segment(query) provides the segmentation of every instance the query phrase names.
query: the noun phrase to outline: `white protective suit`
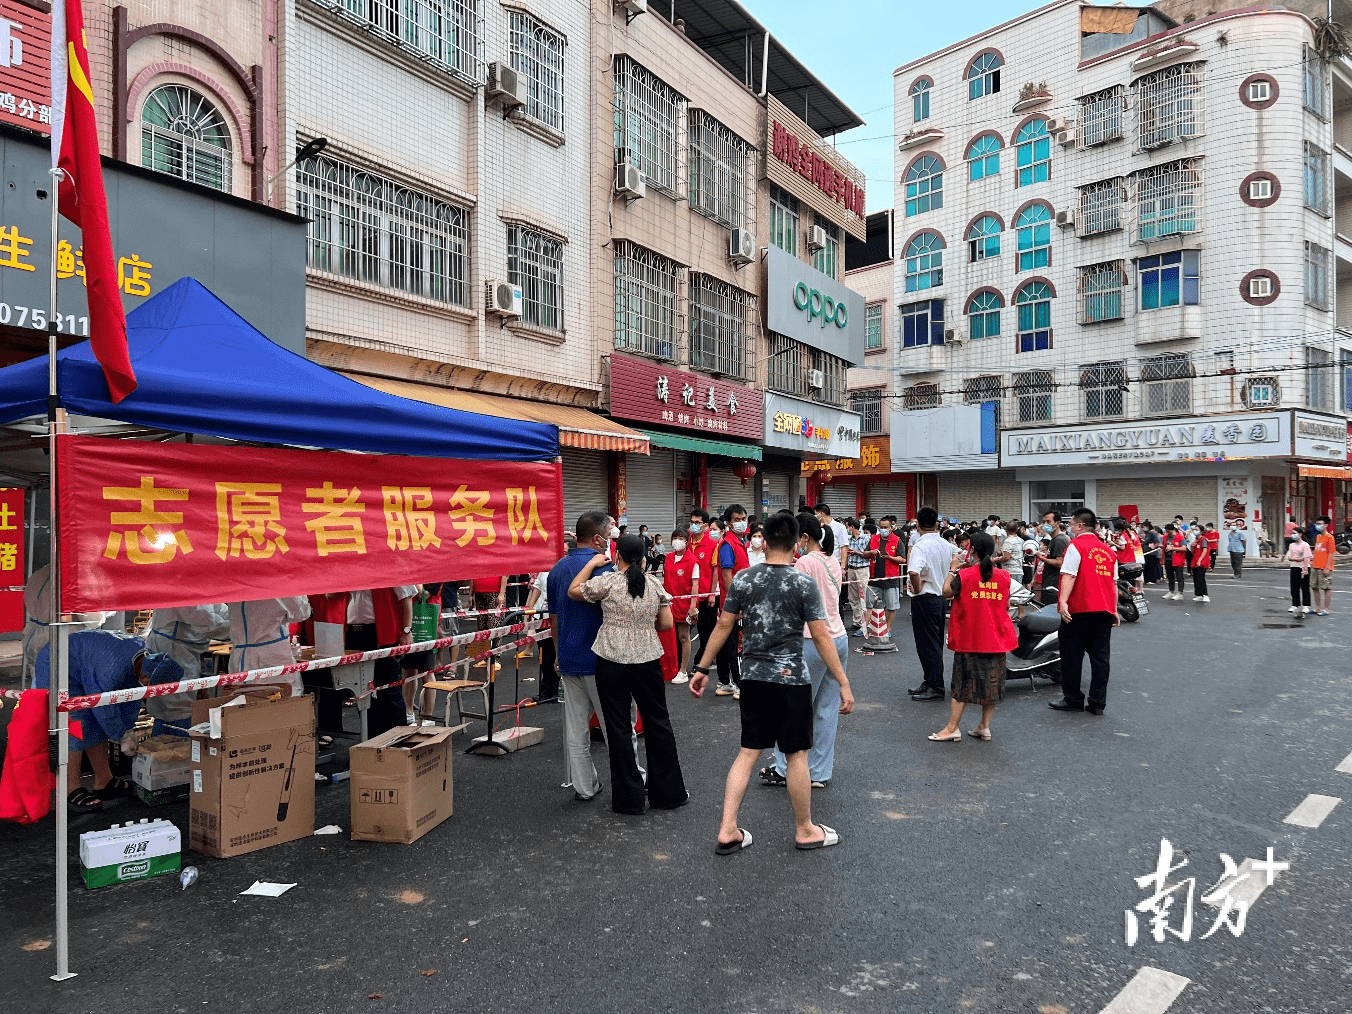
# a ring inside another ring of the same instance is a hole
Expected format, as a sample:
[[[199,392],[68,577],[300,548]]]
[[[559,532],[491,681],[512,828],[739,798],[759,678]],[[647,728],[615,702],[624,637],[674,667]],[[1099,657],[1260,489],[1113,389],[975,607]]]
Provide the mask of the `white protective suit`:
[[[230,671],[234,672],[292,664],[295,660],[290,641],[289,625],[309,618],[312,612],[307,596],[229,603],[230,634],[233,647],[230,658]],[[297,673],[287,677],[297,697],[304,692],[301,675]]]
[[[206,651],[212,639],[227,639],[230,633],[230,616],[224,603],[154,610],[145,640],[147,651],[165,653],[183,668],[183,680],[200,677],[201,654]],[[146,709],[155,718],[185,727],[190,724],[194,693],[146,699]]]
[[[50,565],[45,565],[34,570],[26,583],[24,593],[25,621],[22,638],[23,653],[27,671],[31,673],[38,654],[49,642],[49,625],[55,618],[52,614],[53,600]],[[93,629],[102,625],[108,614],[100,612],[73,614],[73,621],[85,623],[85,629]]]

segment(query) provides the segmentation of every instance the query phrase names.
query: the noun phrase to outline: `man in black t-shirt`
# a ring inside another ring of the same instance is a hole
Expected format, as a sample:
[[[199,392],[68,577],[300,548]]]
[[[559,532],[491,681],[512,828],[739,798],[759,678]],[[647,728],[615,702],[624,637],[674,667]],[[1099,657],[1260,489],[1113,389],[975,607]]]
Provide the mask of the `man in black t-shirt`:
[[[1064,531],[1056,512],[1048,511],[1043,515],[1041,533],[1051,539],[1048,549],[1038,554],[1038,559],[1043,562],[1043,569],[1040,600],[1044,605],[1058,602],[1060,569],[1064,560],[1065,552],[1071,541]]]

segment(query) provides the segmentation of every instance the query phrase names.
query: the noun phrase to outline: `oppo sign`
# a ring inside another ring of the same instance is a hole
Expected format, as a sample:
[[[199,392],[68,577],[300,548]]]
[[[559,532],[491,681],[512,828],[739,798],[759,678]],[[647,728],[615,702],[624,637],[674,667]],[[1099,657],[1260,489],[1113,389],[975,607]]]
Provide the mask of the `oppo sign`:
[[[812,266],[775,246],[770,246],[766,257],[766,326],[770,331],[799,341],[811,347],[841,358],[851,365],[862,364],[864,356],[864,297]]]

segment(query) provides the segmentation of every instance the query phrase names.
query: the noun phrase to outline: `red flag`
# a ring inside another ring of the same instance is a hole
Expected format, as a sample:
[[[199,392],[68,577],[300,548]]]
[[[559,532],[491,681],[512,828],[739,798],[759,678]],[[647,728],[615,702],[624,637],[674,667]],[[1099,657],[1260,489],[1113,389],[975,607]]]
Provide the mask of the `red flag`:
[[[137,382],[129,358],[126,325],[111,242],[85,36],[80,0],[57,0],[53,5],[52,63],[53,127],[53,160],[65,173],[59,184],[59,213],[82,230],[92,349],[102,367],[112,402],[117,403],[135,390]]]

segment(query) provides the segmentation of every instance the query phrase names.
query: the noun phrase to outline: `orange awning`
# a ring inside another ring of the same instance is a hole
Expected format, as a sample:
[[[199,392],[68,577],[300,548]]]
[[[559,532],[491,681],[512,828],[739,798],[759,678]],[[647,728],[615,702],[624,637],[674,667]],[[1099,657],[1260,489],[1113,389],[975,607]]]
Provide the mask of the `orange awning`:
[[[1343,480],[1352,480],[1352,468],[1331,466],[1305,465],[1298,465],[1298,473],[1300,477],[1313,477]]]
[[[561,446],[651,454],[648,437],[609,418],[581,408],[461,390],[414,382],[352,374],[345,374],[352,379],[382,392],[426,403],[503,418],[551,424],[558,426]]]

